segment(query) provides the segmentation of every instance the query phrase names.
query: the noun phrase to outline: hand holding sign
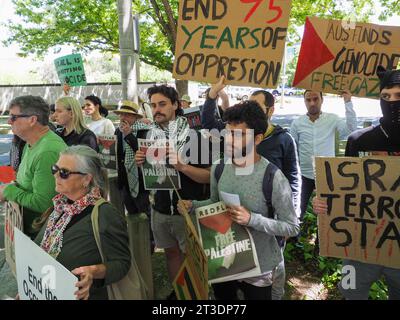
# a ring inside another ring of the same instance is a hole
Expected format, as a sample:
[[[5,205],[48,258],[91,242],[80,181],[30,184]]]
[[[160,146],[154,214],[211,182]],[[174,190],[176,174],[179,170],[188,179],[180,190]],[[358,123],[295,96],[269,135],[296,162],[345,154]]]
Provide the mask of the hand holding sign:
[[[135,161],[138,166],[140,166],[144,164],[146,159],[146,155],[144,151],[140,150],[137,150],[135,154]]]
[[[317,197],[314,197],[312,201],[313,211],[316,214],[327,214],[328,210],[328,207],[326,201]]]
[[[191,200],[179,200],[177,206],[178,211],[181,215],[185,215],[186,214],[192,210],[193,204]]]
[[[93,283],[93,279],[104,279],[105,275],[105,265],[93,265],[91,266],[86,266],[77,268],[71,271],[75,275],[80,276],[80,281],[77,282],[75,286],[79,288],[74,294],[76,295],[77,299],[82,300],[88,300],[89,296],[89,292],[91,287]]]
[[[250,212],[244,207],[242,206],[227,206],[228,211],[229,215],[233,221],[241,225],[246,225],[249,223],[251,216]]]

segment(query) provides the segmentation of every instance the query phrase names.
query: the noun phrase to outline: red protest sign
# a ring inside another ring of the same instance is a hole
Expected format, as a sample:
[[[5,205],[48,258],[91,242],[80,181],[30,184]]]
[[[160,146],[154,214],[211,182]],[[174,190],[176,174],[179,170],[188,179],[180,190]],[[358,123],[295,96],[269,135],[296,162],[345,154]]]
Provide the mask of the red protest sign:
[[[0,166],[0,182],[3,183],[9,183],[15,180],[16,178],[15,172],[13,168],[10,166]]]

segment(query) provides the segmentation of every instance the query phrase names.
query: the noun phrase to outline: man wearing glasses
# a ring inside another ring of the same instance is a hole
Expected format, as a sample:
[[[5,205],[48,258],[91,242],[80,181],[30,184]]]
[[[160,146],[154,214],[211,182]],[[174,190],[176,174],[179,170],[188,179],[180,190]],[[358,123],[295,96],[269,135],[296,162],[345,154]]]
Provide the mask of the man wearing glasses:
[[[11,126],[13,133],[26,142],[23,152],[22,160],[18,170],[16,182],[6,185],[0,186],[0,201],[14,201],[22,207],[23,213],[24,233],[33,238],[36,234],[32,229],[32,223],[34,219],[38,217],[47,209],[52,205],[52,199],[55,195],[55,181],[50,168],[57,162],[60,152],[66,148],[66,145],[60,137],[50,130],[48,126],[49,120],[49,106],[41,97],[29,96],[20,96],[11,101],[8,122]]]

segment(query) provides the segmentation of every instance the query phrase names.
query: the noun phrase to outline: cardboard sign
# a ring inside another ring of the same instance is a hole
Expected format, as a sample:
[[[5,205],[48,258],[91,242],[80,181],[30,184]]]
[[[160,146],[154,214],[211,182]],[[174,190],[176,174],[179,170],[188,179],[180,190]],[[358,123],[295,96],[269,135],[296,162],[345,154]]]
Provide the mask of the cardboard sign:
[[[54,60],[55,67],[61,84],[67,84],[72,87],[82,86],[86,86],[87,83],[81,54],[72,54],[65,56],[61,57]]]
[[[183,116],[186,117],[187,120],[190,128],[196,130],[200,130],[202,129],[201,118],[200,108],[198,106],[196,107],[188,108],[183,110]]]
[[[291,4],[291,0],[260,0],[256,1],[240,0],[236,1],[220,0],[208,0],[196,1],[180,0],[178,25],[173,76],[178,79],[193,80],[214,83],[224,74],[228,84],[256,87],[263,87],[276,88],[278,84],[281,70]]]
[[[193,223],[188,213],[187,212],[184,216],[186,224],[186,256],[183,265],[182,265],[178,274],[173,283],[174,289],[179,300],[208,300],[208,275],[207,258],[205,254]]]
[[[15,277],[16,275],[16,269],[15,246],[15,240],[14,227],[22,231],[23,231],[23,215],[20,209],[19,205],[14,202],[5,202],[5,230],[4,234],[5,238],[5,251],[6,261]]]
[[[400,268],[400,157],[337,158],[322,158],[316,157],[316,179],[317,193],[320,198],[327,200],[328,208],[328,214],[318,216],[318,227],[320,243],[320,254],[325,256],[349,259],[368,263],[381,265],[393,268]]]
[[[377,67],[381,65],[387,69],[396,69],[400,55],[400,27],[383,26],[374,24],[360,23],[355,24],[354,28],[349,28],[345,21],[333,20],[327,20],[314,17],[307,18],[301,47],[296,72],[293,83],[294,87],[339,94],[344,90],[349,90],[354,96],[375,98],[379,96],[379,80],[376,74]]]
[[[16,269],[17,273],[18,291],[21,300],[76,300],[74,293],[77,289],[75,285],[78,279],[63,266],[39,247],[19,230],[15,227]]]
[[[247,228],[232,221],[223,202],[219,202],[208,206],[198,208],[195,210],[201,244],[208,259],[208,275],[210,283],[222,282],[252,277],[261,275],[255,247],[252,237]]]
[[[145,190],[173,190],[181,188],[181,184],[179,172],[171,166],[166,164],[167,158],[168,141],[154,140],[138,139],[139,149],[146,154],[146,160],[142,167],[143,178],[144,182]]]
[[[97,136],[98,140],[99,152],[99,157],[102,161],[103,166],[108,169],[118,170],[117,169],[117,136],[115,135],[108,136],[106,135],[101,135]]]

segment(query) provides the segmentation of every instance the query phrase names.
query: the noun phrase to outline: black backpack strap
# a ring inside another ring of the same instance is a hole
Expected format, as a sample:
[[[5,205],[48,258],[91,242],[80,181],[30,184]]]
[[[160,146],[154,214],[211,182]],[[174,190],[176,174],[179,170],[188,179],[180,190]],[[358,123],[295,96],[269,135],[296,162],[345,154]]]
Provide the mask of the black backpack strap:
[[[222,175],[224,168],[225,164],[222,158],[219,163],[216,166],[214,172],[214,176],[216,180],[217,184],[218,183]]]
[[[273,182],[275,174],[278,169],[278,167],[272,163],[270,162],[267,167],[264,175],[262,187],[263,191],[263,194],[265,198],[268,211],[268,217],[271,219],[275,219],[275,210],[272,204],[272,203]],[[276,236],[276,241],[277,239],[278,244],[281,248],[284,247],[285,243],[285,238],[280,236]]]
[[[273,164],[270,162],[267,167],[264,175],[262,187],[268,210],[268,217],[272,219],[274,219],[274,209],[272,203],[273,180],[273,179],[278,168]]]

